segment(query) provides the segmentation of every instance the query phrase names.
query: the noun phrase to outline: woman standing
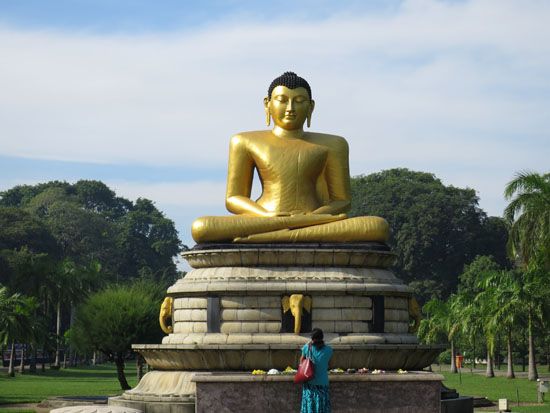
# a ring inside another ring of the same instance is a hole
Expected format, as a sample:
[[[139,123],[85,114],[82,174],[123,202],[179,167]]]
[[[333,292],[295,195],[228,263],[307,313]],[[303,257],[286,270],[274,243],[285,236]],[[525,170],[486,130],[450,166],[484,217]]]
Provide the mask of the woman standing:
[[[301,408],[301,413],[331,413],[331,407],[329,386],[328,373],[328,365],[334,350],[323,342],[324,336],[321,329],[316,328],[312,330],[311,341],[303,346],[301,360],[307,356],[314,362],[314,375],[313,379],[303,384]]]

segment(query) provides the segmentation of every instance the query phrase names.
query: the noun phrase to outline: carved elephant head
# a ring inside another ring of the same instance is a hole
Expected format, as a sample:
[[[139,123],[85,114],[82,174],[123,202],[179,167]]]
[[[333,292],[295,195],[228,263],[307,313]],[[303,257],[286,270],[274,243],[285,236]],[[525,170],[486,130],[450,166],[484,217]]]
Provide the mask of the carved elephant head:
[[[301,328],[301,324],[302,310],[303,308],[310,312],[311,312],[311,306],[312,302],[311,297],[300,294],[293,294],[290,296],[284,296],[282,299],[282,304],[283,312],[286,313],[289,309],[294,317],[294,333],[299,335]]]
[[[159,321],[162,331],[168,334],[172,333],[173,329],[172,325],[167,325],[167,321],[172,319],[173,297],[166,297],[161,305],[159,317]]]

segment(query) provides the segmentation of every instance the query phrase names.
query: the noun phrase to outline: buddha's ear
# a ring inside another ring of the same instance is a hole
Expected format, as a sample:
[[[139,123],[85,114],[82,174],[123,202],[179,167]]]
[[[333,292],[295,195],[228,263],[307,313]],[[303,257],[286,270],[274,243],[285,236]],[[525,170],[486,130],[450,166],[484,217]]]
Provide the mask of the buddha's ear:
[[[307,126],[308,128],[311,127],[311,121],[312,113],[314,109],[315,105],[315,102],[312,98],[310,101],[310,107],[307,116]]]
[[[263,101],[264,103],[264,108],[266,116],[266,126],[270,126],[271,118],[271,116],[269,106],[269,98],[267,97],[265,97]]]

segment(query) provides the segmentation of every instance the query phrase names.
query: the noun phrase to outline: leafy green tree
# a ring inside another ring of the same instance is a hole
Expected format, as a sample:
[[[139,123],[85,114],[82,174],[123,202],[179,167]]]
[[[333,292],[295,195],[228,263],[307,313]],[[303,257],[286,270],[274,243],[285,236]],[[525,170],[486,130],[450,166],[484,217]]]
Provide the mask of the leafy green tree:
[[[24,207],[36,196],[47,189],[55,188],[59,188],[65,191],[69,190],[70,186],[67,182],[51,181],[46,183],[42,183],[35,185],[18,185],[6,191],[0,192],[0,206],[7,207]]]
[[[0,207],[0,250],[18,250],[24,247],[31,253],[45,253],[55,257],[59,256],[60,252],[59,247],[55,239],[44,222],[23,209],[15,207]]]
[[[115,221],[121,218],[133,208],[132,202],[121,197],[117,197],[114,191],[102,182],[93,180],[80,180],[73,185],[74,190],[79,203],[88,211],[100,214],[111,221]]]
[[[352,207],[350,215],[354,216],[367,215],[378,215],[386,218],[390,225],[391,233],[389,244],[399,257],[395,267],[396,275],[411,285],[421,302],[438,295],[447,296],[456,289],[458,276],[466,263],[471,262],[476,255],[492,255],[497,259],[505,259],[506,230],[499,218],[489,218],[478,206],[478,199],[473,189],[463,189],[445,185],[432,174],[401,169],[392,169],[364,176],[357,176],[352,179]]]
[[[121,285],[109,287],[90,296],[77,312],[76,319],[71,335],[74,344],[82,350],[87,351],[94,349],[100,351],[116,364],[117,370],[117,376],[122,389],[130,389],[124,373],[124,361],[131,348],[131,343],[151,343],[158,342],[162,335],[158,323],[158,316],[159,304],[164,293],[156,284],[138,282],[130,287]]]
[[[504,211],[504,216],[511,226],[510,233],[510,242],[509,246],[514,259],[519,259],[524,267],[528,264],[531,258],[536,255],[543,257],[543,264],[546,269],[550,269],[550,172],[543,175],[531,172],[520,172],[507,185],[505,189],[505,198],[511,201]]]
[[[181,244],[179,240],[173,222],[165,217],[149,200],[139,198],[133,208],[121,220],[120,232],[118,240],[118,248],[121,252],[121,263],[118,274],[127,279],[138,274],[142,275],[151,274],[158,280],[169,278],[174,278],[177,272],[176,267],[172,258],[180,251]]]
[[[85,209],[79,205],[75,196],[70,196],[60,187],[47,188],[30,200],[26,208],[40,218],[48,227],[61,249],[63,258],[69,258],[78,263],[86,263],[93,259],[98,260],[106,264],[112,264],[117,261],[112,252],[117,251],[115,239],[117,230],[114,224],[101,215]]]
[[[68,258],[79,264],[85,264],[92,260],[97,260],[102,264],[104,272],[123,279],[128,279],[144,274],[151,274],[159,280],[163,278],[173,279],[178,275],[173,259],[180,250],[181,244],[173,222],[162,214],[150,200],[138,199],[135,203],[118,196],[100,181],[81,180],[73,184],[55,181],[33,186],[17,186],[0,194],[0,206],[14,207],[26,210],[45,224],[61,249],[63,259]]]
[[[56,366],[60,365],[60,340],[71,319],[72,309],[88,294],[110,280],[122,281],[144,275],[151,277],[160,285],[177,277],[177,271],[172,258],[180,251],[180,242],[173,222],[164,216],[151,201],[140,199],[134,203],[118,196],[102,182],[82,180],[74,184],[56,181],[35,185],[18,186],[0,193],[0,283],[6,284],[11,290],[38,297],[42,307],[40,312],[48,315],[56,327]]]
[[[32,253],[26,246],[19,249],[0,249],[0,283],[8,287],[11,291],[21,293],[25,295],[40,298],[43,286],[48,277],[48,275],[54,268],[56,261],[52,259],[46,253]]]

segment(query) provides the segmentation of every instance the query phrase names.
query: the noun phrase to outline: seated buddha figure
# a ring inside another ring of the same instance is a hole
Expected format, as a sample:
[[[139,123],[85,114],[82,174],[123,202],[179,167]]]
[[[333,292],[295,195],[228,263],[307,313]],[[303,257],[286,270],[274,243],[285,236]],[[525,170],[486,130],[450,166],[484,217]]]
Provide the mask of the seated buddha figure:
[[[383,218],[371,216],[348,218],[345,213],[351,205],[348,146],[345,139],[338,136],[304,131],[303,126],[306,121],[309,128],[315,103],[312,99],[311,89],[307,81],[291,72],[286,72],[271,83],[264,104],[267,126],[273,118],[274,126],[272,130],[243,132],[232,136],[230,143],[226,198],[226,208],[235,215],[225,216],[207,216],[196,219],[192,226],[192,236],[197,243],[218,242],[251,243],[335,242],[387,241],[389,232],[388,224]],[[256,200],[251,199],[254,169],[258,174],[262,187],[262,195]]]

